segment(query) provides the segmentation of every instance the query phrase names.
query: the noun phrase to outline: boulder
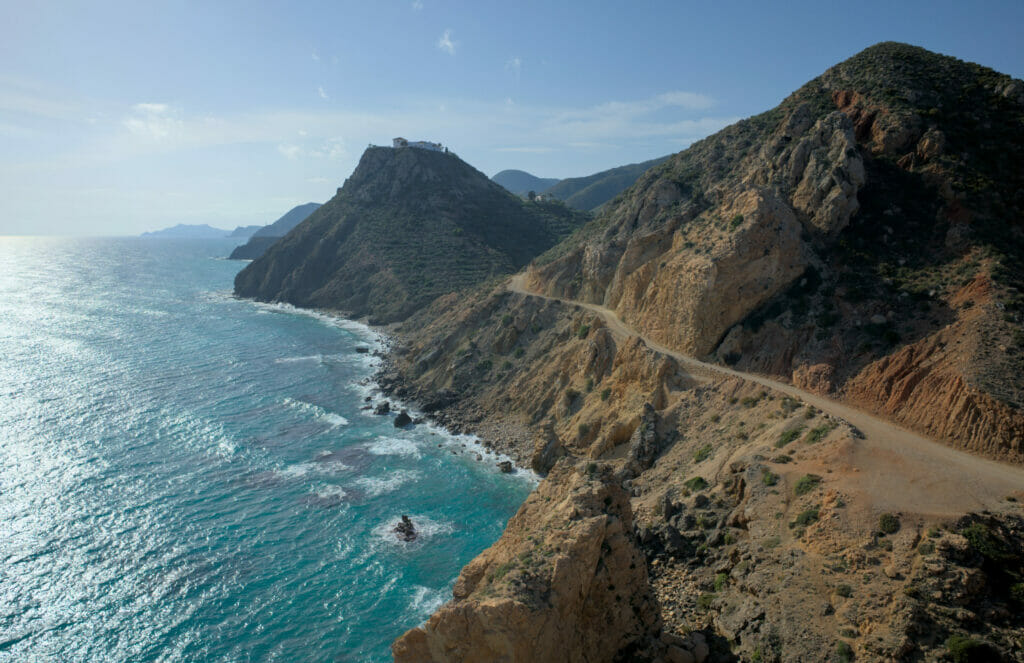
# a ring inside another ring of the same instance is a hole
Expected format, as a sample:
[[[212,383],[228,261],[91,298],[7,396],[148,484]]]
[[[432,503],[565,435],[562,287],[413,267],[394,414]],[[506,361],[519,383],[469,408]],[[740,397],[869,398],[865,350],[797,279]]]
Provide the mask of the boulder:
[[[417,537],[417,533],[411,519],[406,515],[402,515],[399,523],[393,529],[399,539],[405,542],[413,542]]]
[[[413,423],[413,420],[404,408],[394,419],[393,424],[396,428],[401,428],[409,425]]]
[[[376,406],[374,410],[374,414],[379,415],[387,415],[390,411],[390,404],[388,401],[384,401]]]

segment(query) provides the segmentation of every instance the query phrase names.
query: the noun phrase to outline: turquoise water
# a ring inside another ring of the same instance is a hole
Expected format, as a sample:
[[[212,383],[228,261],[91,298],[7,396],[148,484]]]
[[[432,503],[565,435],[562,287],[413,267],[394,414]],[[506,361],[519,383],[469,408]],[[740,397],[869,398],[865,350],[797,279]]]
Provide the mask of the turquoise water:
[[[68,661],[389,661],[389,643],[447,599],[459,568],[499,537],[505,523],[533,486],[529,477],[500,475],[492,457],[478,463],[470,442],[423,425],[405,431],[360,409],[372,389],[373,357],[355,352],[356,346],[377,347],[378,338],[357,324],[231,298],[229,289],[241,263],[219,259],[234,245],[231,241],[0,238],[0,608],[0,660]],[[410,515],[423,534],[413,543],[400,543],[389,530],[403,513]]]

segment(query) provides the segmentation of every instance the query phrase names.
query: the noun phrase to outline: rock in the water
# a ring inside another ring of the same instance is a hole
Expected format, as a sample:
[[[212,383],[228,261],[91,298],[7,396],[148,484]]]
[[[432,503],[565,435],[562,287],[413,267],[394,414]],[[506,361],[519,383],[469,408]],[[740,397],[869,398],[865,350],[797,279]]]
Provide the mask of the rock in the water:
[[[407,515],[402,515],[401,520],[395,527],[393,531],[397,534],[399,539],[406,542],[414,541],[417,537],[417,533],[411,520]]]
[[[409,425],[413,422],[407,411],[403,409],[396,417],[393,422],[394,426],[398,428],[404,427]]]
[[[376,406],[374,410],[374,414],[379,415],[387,415],[390,411],[390,404],[388,401],[384,401]]]
[[[369,353],[369,348],[365,346],[359,346],[355,348],[356,353],[364,354]]]
[[[513,472],[514,467],[511,461],[502,461],[498,463],[499,469],[504,473],[509,473]]]

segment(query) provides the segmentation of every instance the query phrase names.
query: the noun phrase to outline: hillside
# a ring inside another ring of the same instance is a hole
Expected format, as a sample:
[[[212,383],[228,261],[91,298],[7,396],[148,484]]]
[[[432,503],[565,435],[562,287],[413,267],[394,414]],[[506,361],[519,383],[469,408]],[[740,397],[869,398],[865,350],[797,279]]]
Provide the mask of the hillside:
[[[230,255],[229,259],[254,259],[260,257],[278,239],[284,236],[316,210],[321,204],[312,202],[294,207],[274,222],[266,226],[258,227],[246,243],[235,248]]]
[[[1020,268],[1024,254],[1024,171],[1014,165],[1024,154],[1024,88],[1020,82],[981,67],[901,44],[883,43],[863,52],[808,83],[773,110],[725,129],[646,173],[587,228],[537,261],[529,277],[537,291],[605,305],[667,347],[777,376],[822,393],[835,395],[959,446],[999,457],[1024,459],[1024,387],[1017,377],[1024,368],[1024,273]]]
[[[187,224],[177,224],[175,226],[155,231],[143,232],[140,237],[153,238],[188,238],[192,239],[201,238],[221,238],[228,237],[232,231],[213,227],[206,224],[191,225]]]
[[[511,194],[454,155],[411,148],[400,149],[369,147],[339,193],[237,275],[234,289],[239,296],[339,310],[380,324],[400,320],[439,296],[515,270],[585,222],[588,217],[556,203],[528,203]]]
[[[670,158],[666,156],[640,163],[621,166],[587,176],[564,179],[538,193],[553,197],[576,209],[585,210],[595,210],[635,183],[638,177],[648,170]]]
[[[836,66],[798,90],[775,109],[727,128],[645,173],[593,220],[508,282],[438,299],[406,321],[380,384],[451,428],[472,431],[546,477],[497,543],[464,568],[449,602],[392,646],[397,661],[495,660],[578,661],[592,660],[763,661],[1018,660],[1024,647],[1024,427],[1021,416],[1023,171],[1015,166],[1024,151],[1024,83],[976,65],[901,44],[883,42]]]
[[[520,170],[508,169],[495,174],[491,179],[512,193],[521,196],[527,195],[529,191],[540,192],[558,183],[558,178],[541,178]]]

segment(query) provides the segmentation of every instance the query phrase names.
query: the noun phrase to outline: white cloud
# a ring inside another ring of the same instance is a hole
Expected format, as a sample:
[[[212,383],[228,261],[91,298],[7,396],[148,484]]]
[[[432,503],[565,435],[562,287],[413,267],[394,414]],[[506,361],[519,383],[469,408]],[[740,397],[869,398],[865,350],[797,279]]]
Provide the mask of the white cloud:
[[[311,57],[313,61],[320,61],[320,56],[315,52],[311,52]]]
[[[451,55],[455,55],[456,44],[451,37],[453,32],[449,29],[446,29],[437,43],[437,47]]]
[[[318,86],[318,93],[321,98],[325,100],[329,98],[323,87],[324,86]]]
[[[166,103],[137,103],[132,108],[132,113],[121,122],[135,136],[158,142],[168,140],[183,128],[183,123]]]
[[[513,73],[518,82],[520,78],[522,65],[522,59],[518,56],[514,56],[505,62],[505,68]]]
[[[302,149],[300,146],[292,144],[279,144],[277,147],[278,152],[286,158],[293,161],[302,155]]]
[[[413,10],[419,11],[423,9],[423,4],[422,0],[414,0],[411,5]]]

